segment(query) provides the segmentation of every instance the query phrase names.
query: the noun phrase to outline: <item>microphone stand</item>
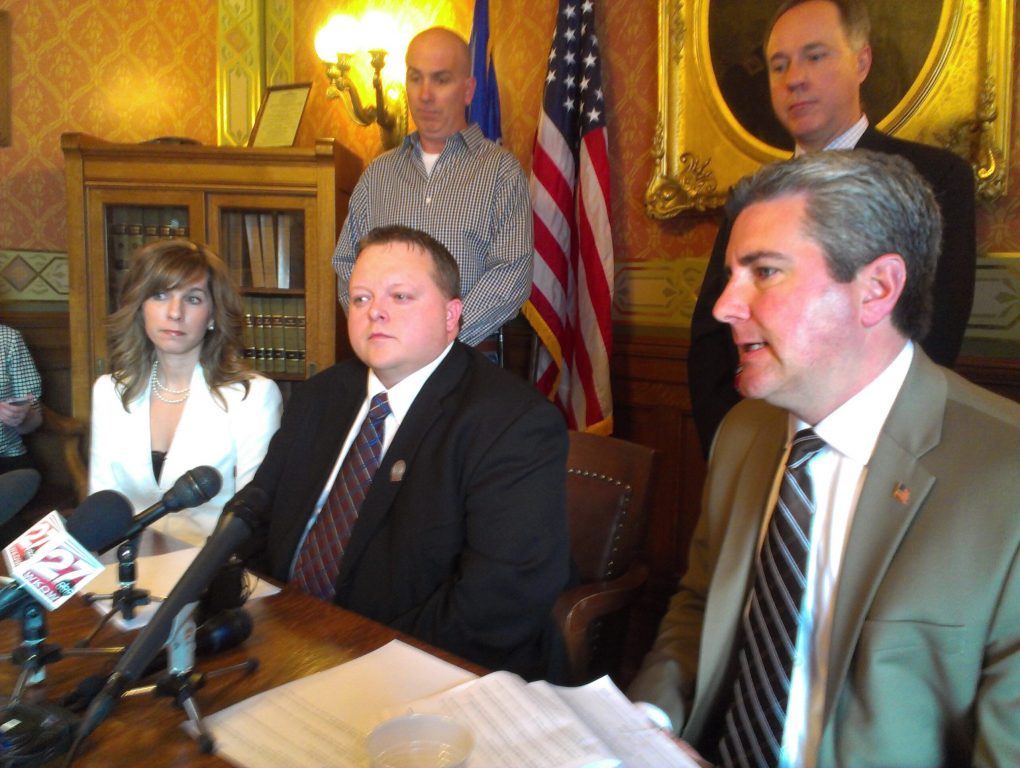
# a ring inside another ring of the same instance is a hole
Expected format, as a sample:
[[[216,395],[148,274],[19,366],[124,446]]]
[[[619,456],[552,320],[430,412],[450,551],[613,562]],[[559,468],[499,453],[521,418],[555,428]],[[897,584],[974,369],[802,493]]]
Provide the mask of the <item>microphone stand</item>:
[[[214,746],[214,740],[204,723],[195,700],[195,693],[205,685],[206,681],[232,672],[251,673],[258,668],[258,660],[251,657],[239,663],[202,673],[194,671],[196,644],[195,639],[196,625],[194,615],[198,605],[197,601],[185,606],[175,617],[167,643],[167,670],[154,683],[130,688],[123,692],[124,697],[151,693],[155,696],[171,696],[175,703],[182,708],[197,731],[200,750],[204,753],[212,753]]]
[[[20,670],[11,695],[0,708],[0,766],[39,765],[68,749],[77,721],[68,710],[54,704],[22,702],[22,695],[27,687],[42,683],[46,677],[46,665],[68,656],[118,655],[123,653],[125,647],[64,649],[47,641],[46,610],[31,595],[24,593],[14,609],[21,622],[22,641],[11,653],[0,656],[0,660],[9,661],[19,666]]]
[[[25,688],[42,683],[46,677],[45,666],[68,656],[115,655],[123,653],[124,647],[62,649],[60,646],[47,642],[47,632],[46,613],[42,606],[29,595],[25,595],[22,604],[18,610],[22,633],[22,641],[11,653],[0,655],[0,661],[10,661],[21,668],[10,698],[10,704],[14,705],[18,703]]]
[[[139,533],[122,542],[117,548],[118,570],[120,586],[114,593],[104,594],[85,593],[82,597],[86,604],[91,605],[101,600],[111,600],[111,608],[99,621],[90,633],[82,640],[77,643],[77,647],[83,648],[88,646],[107,623],[119,612],[126,621],[135,618],[135,608],[155,602],[161,602],[164,598],[152,596],[149,590],[137,588],[137,560]]]

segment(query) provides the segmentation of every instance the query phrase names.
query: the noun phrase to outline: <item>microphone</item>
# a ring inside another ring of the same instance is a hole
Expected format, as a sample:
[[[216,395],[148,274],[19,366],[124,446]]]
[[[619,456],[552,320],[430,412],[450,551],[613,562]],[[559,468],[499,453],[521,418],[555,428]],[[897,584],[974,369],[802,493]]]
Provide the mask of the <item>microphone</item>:
[[[117,491],[105,490],[88,496],[66,521],[66,533],[85,549],[91,552],[100,552],[123,539],[123,533],[131,523],[133,510],[129,501]],[[0,589],[0,619],[6,618],[20,610],[26,600],[35,599],[28,590],[15,582]],[[42,540],[34,540],[28,545],[36,548],[45,541],[45,532]],[[7,549],[18,545],[17,539]]]
[[[263,516],[270,506],[270,497],[260,488],[248,485],[227,502],[216,528],[194,560],[145,626],[126,650],[97,698],[91,703],[80,724],[75,739],[75,745],[80,744],[106,717],[121,694],[142,675],[147,666],[166,643],[178,614],[191,604],[197,602],[222,565],[238,547],[263,525]]]
[[[0,524],[6,523],[12,518],[29,502],[33,499],[39,487],[41,479],[39,472],[34,469],[17,469],[0,474]]]
[[[151,524],[168,513],[198,506],[210,500],[220,491],[222,480],[220,473],[213,467],[204,465],[193,468],[180,477],[158,502],[144,510],[133,518],[131,525],[121,540],[131,539]]]
[[[245,574],[245,565],[242,559],[234,555],[220,568],[211,580],[209,585],[203,594],[196,612],[196,621],[201,625],[205,621],[231,609],[243,606],[249,595]]]
[[[196,648],[196,653],[201,656],[216,654],[230,649],[244,642],[252,634],[253,624],[250,614],[244,608],[234,608],[212,616],[197,627],[195,636]]]

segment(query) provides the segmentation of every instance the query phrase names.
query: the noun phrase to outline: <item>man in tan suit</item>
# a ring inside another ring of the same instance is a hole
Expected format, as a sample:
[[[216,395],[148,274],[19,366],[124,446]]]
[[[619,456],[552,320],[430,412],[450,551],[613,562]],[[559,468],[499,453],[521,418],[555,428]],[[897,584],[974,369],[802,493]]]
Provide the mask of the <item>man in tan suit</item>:
[[[737,184],[727,209],[733,228],[726,254],[728,281],[713,314],[730,326],[740,357],[738,388],[745,399],[723,421],[710,460],[702,513],[691,547],[689,566],[629,695],[662,708],[681,737],[722,765],[897,766],[1020,765],[1020,485],[1014,479],[1020,450],[1020,406],[974,386],[931,361],[916,343],[927,330],[941,227],[933,194],[906,160],[877,152],[833,152],[812,154],[764,168]],[[793,547],[772,537],[789,498],[783,473],[795,434],[812,427],[824,447],[807,461],[805,563],[792,604],[787,669],[780,669],[783,643],[764,630],[784,611],[780,601],[764,597]]]

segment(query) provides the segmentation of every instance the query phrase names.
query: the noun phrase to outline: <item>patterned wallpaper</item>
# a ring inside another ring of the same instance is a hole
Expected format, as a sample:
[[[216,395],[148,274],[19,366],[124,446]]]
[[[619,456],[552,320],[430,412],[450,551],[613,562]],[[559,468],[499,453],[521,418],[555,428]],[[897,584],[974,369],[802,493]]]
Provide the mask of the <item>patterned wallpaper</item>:
[[[65,251],[67,234],[64,180],[60,138],[62,132],[83,131],[109,140],[131,142],[163,135],[187,135],[205,143],[215,143],[215,57],[216,7],[206,0],[0,0],[0,7],[10,12],[12,31],[12,146],[0,149],[0,248]]]
[[[188,135],[208,144],[216,141],[216,3],[209,0],[0,0],[0,8],[11,11],[13,34],[13,146],[0,151],[0,248],[27,250],[65,250],[66,244],[65,205],[59,135],[65,131],[85,131],[111,140],[136,141],[159,135]],[[613,171],[613,228],[618,268],[617,317],[647,324],[684,325],[716,227],[714,216],[658,222],[644,216],[644,190],[653,168],[650,152],[656,117],[656,2],[595,0],[604,60]],[[323,68],[312,48],[314,33],[334,11],[361,15],[368,7],[393,13],[410,31],[439,22],[469,34],[473,0],[294,0],[295,80],[313,80],[313,89],[298,140],[307,146],[316,135],[333,135],[367,159],[380,152],[377,130],[354,127],[338,102],[326,102]],[[501,89],[505,143],[529,170],[530,158],[557,0],[489,0],[493,39]],[[979,252],[1020,253],[1020,116],[1015,110],[1009,198],[980,206],[978,224]],[[388,70],[400,77],[400,55],[392,56]]]

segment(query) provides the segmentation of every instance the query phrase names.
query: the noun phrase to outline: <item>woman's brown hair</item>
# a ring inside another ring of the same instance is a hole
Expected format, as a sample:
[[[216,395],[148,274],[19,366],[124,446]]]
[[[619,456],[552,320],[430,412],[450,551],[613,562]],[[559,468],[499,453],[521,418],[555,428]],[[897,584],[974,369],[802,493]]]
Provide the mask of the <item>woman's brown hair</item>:
[[[251,374],[244,364],[242,341],[243,315],[240,296],[222,260],[206,246],[183,238],[151,242],[136,251],[121,291],[119,308],[106,320],[111,370],[125,408],[142,393],[147,385],[155,354],[154,347],[145,330],[142,306],[147,299],[158,293],[207,277],[212,306],[212,329],[207,330],[199,357],[206,382],[215,399],[226,409],[226,402],[218,388],[233,383],[242,382],[247,396]]]

